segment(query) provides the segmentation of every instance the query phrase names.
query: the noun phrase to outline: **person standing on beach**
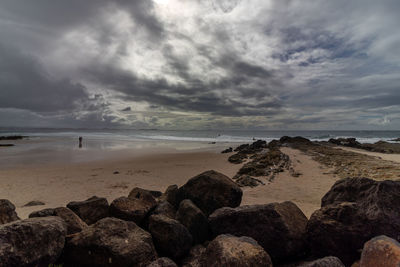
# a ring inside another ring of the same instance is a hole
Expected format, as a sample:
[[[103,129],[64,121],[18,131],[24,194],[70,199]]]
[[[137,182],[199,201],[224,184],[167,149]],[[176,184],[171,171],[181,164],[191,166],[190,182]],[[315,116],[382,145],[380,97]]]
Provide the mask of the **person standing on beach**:
[[[80,135],[79,140],[79,148],[82,148],[82,141],[83,139]]]

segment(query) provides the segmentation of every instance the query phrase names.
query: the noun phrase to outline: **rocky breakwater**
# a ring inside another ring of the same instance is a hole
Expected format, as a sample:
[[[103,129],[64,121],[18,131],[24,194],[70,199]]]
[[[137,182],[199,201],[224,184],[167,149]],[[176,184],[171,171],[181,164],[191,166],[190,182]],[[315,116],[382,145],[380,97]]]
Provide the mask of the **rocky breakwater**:
[[[288,202],[260,205],[240,206],[242,195],[240,187],[225,175],[214,171],[207,171],[192,178],[181,187],[171,186],[163,193],[135,188],[121,201],[112,201],[110,206],[103,198],[93,197],[87,200],[69,203],[67,207],[40,210],[32,213],[29,219],[20,220],[15,213],[14,206],[6,200],[2,201],[0,233],[0,266],[48,266],[54,264],[65,266],[181,266],[189,267],[230,266],[322,266],[342,267],[344,262],[348,267],[355,262],[356,266],[397,266],[400,262],[400,250],[399,246],[400,220],[398,211],[400,195],[400,182],[388,181],[381,182],[360,178],[345,179],[337,182],[322,200],[322,208],[314,213],[309,220],[294,203]]]

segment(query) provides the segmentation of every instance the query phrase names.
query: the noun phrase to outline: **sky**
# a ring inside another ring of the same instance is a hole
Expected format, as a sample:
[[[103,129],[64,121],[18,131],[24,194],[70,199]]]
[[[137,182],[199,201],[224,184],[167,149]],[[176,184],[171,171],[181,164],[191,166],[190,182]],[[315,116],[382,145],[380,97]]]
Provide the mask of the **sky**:
[[[363,130],[400,130],[400,1],[396,0],[187,0],[98,0],[94,1],[68,0],[0,0],[0,127],[128,128],[187,129],[236,129]]]

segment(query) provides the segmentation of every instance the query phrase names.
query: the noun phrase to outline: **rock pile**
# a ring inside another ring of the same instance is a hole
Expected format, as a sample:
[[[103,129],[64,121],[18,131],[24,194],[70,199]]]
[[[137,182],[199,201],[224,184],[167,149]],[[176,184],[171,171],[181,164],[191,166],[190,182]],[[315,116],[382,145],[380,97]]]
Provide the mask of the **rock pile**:
[[[224,175],[214,171],[208,171],[192,178],[182,187],[170,186],[164,194],[135,187],[122,201],[118,198],[109,205],[104,198],[93,197],[85,201],[69,203],[67,207],[32,212],[29,219],[21,220],[15,215],[15,207],[8,201],[2,199],[0,234],[0,266],[48,266],[54,264],[65,266],[192,266],[306,266],[310,267],[323,266],[338,267],[349,266],[355,262],[356,266],[398,266],[400,262],[400,247],[399,243],[400,217],[398,210],[400,203],[400,181],[386,181],[380,182],[363,178],[351,178],[338,181],[322,199],[322,207],[308,219],[293,202],[273,203],[262,205],[241,206],[242,191],[237,185]]]

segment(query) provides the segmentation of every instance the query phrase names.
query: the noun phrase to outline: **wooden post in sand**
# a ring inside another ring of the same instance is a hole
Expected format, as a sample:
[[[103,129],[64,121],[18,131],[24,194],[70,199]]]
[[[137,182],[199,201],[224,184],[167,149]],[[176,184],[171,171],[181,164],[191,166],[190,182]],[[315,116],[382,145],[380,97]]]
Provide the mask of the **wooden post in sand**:
[[[79,148],[82,148],[82,139],[83,139],[80,135],[79,140]]]

